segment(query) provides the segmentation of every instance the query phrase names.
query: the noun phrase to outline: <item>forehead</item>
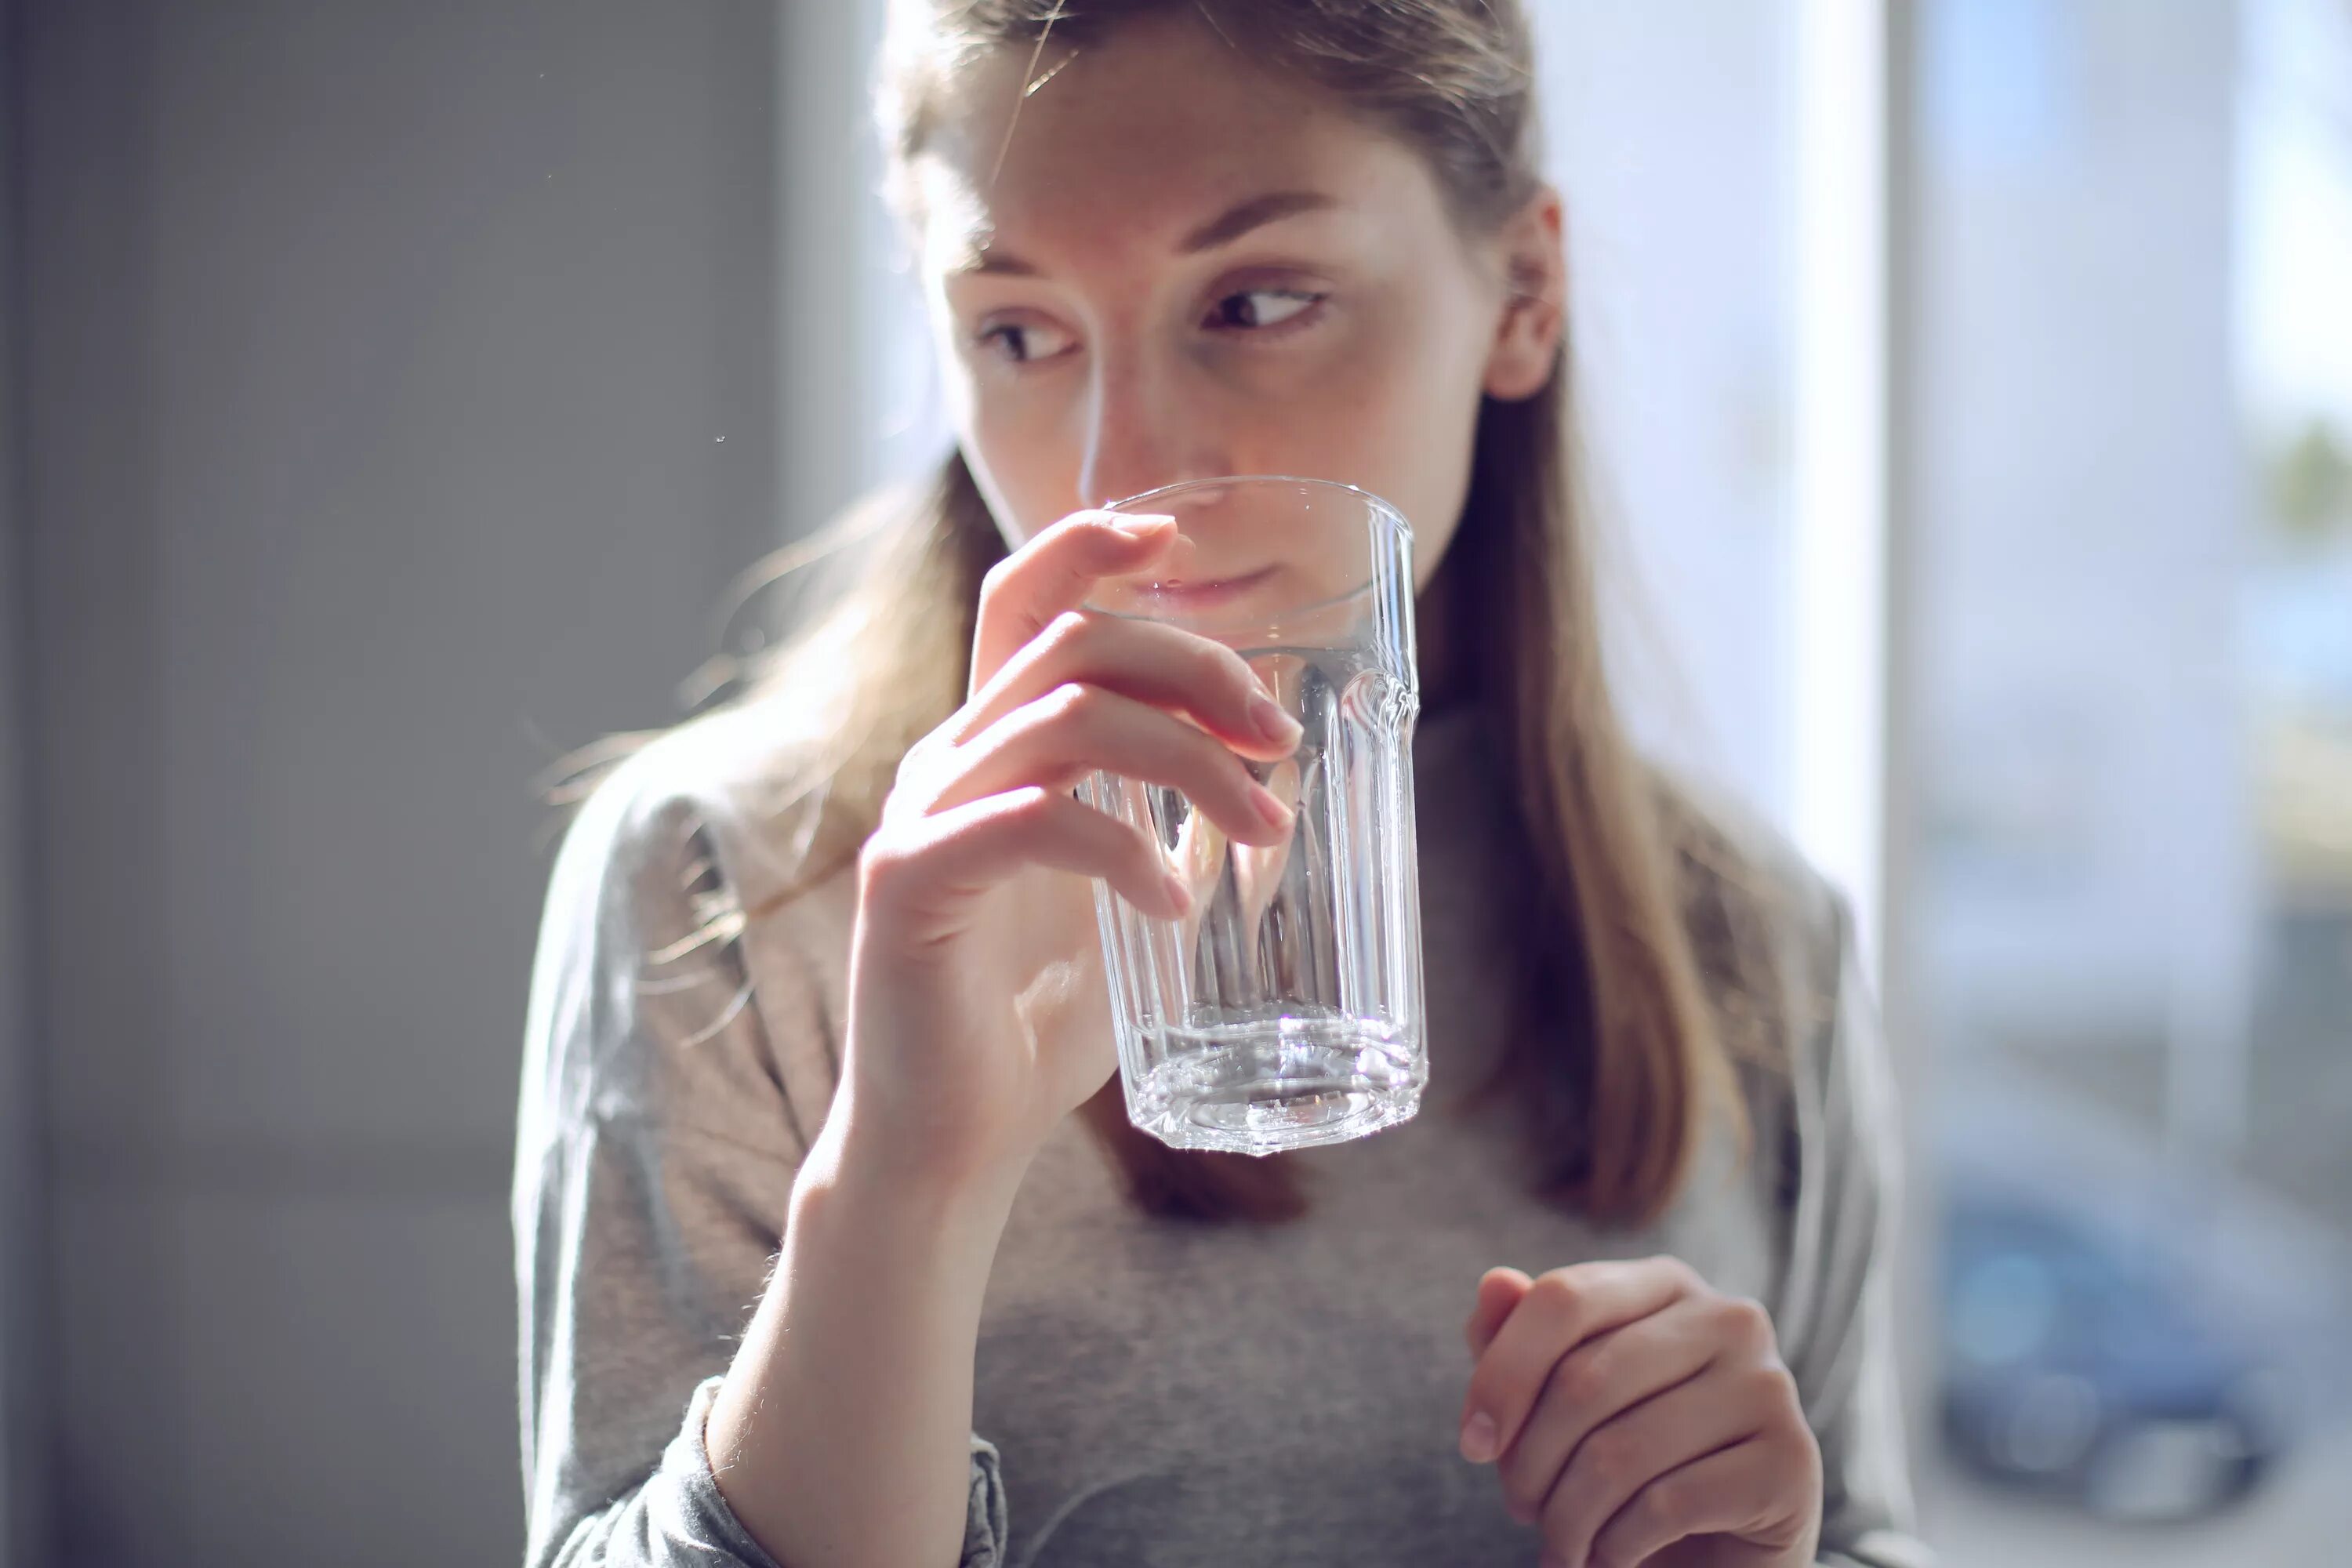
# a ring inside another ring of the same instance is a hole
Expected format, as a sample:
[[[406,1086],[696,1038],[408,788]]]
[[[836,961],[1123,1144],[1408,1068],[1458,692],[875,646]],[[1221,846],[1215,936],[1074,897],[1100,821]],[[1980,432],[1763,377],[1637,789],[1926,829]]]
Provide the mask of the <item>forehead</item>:
[[[1024,252],[1052,243],[1164,245],[1212,211],[1275,189],[1320,191],[1344,205],[1407,204],[1434,192],[1412,152],[1349,115],[1337,97],[1313,83],[1254,64],[1210,29],[1181,14],[1132,22],[1076,47],[1018,46],[991,49],[961,68],[946,87],[936,132],[915,169],[932,254],[984,252],[997,243]]]

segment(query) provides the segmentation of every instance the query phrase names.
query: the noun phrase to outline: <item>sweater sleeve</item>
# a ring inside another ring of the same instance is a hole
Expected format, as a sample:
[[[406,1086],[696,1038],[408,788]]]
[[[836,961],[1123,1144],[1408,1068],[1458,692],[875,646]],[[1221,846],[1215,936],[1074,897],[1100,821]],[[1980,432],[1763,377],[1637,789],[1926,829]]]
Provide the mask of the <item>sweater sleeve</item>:
[[[1793,1191],[1790,1261],[1781,1309],[1782,1347],[1821,1447],[1824,1474],[1821,1562],[1834,1568],[1925,1568],[1935,1559],[1914,1532],[1903,1419],[1897,1387],[1891,1293],[1898,1195],[1899,1133],[1875,1013],[1854,953],[1850,915],[1839,902],[1811,992],[1827,1002],[1802,1035],[1791,1074],[1795,1105],[1788,1140],[1788,1173]]]
[[[809,1009],[755,994],[730,922],[728,890],[698,809],[676,794],[647,787],[659,758],[640,758],[605,782],[572,826],[553,872],[531,982],[512,1196],[519,1292],[520,1436],[527,1521],[526,1568],[780,1568],[732,1514],[713,1479],[702,1436],[707,1410],[767,1280],[807,1135],[814,1133],[788,1096],[768,1020],[806,1018]],[[1004,1500],[994,1450],[973,1438],[964,1568],[998,1568],[1006,1534]]]

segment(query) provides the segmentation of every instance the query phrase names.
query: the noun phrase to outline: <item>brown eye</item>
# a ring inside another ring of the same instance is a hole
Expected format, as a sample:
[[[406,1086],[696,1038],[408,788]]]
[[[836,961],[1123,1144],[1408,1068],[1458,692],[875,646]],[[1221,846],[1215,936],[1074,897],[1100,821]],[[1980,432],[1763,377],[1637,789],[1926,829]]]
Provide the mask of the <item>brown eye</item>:
[[[983,350],[1010,363],[1025,363],[1055,358],[1075,345],[1071,334],[1034,322],[1002,322],[984,327],[975,339]]]
[[[1207,324],[1223,330],[1259,330],[1282,324],[1319,302],[1321,296],[1309,292],[1289,289],[1261,289],[1236,291],[1219,300]]]

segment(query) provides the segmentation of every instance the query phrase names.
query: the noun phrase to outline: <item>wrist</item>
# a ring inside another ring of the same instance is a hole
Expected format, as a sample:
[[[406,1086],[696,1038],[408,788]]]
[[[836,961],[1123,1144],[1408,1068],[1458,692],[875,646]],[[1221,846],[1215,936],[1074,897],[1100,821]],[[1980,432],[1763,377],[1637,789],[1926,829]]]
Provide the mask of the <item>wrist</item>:
[[[791,1208],[791,1226],[859,1236],[866,1245],[896,1243],[949,1261],[973,1266],[984,1276],[1027,1164],[1026,1159],[951,1167],[910,1154],[900,1144],[865,1130],[846,1105],[836,1104],[795,1179]]]
[[[887,1095],[868,1095],[853,1077],[845,1079],[835,1095],[806,1163],[823,1166],[827,1181],[912,1209],[936,1208],[971,1213],[1010,1204],[1035,1152],[1034,1145],[1009,1135],[982,1142],[966,1131],[909,1122]]]

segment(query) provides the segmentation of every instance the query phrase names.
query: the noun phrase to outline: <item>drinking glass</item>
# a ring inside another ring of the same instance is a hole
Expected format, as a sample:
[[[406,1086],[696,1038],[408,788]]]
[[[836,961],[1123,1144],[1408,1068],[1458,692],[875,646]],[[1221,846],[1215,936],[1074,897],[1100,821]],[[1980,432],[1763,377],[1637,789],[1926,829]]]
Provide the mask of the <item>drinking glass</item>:
[[[1088,603],[1096,612],[1173,624],[1235,649],[1304,731],[1290,757],[1245,765],[1296,814],[1288,841],[1270,847],[1232,842],[1179,791],[1098,771],[1078,786],[1081,799],[1150,833],[1193,898],[1182,920],[1147,916],[1097,880],[1095,894],[1127,1107],[1134,1124],[1173,1146],[1261,1154],[1338,1142],[1402,1122],[1416,1113],[1427,1072],[1411,742],[1418,709],[1411,527],[1394,506],[1350,485],[1253,475],[1188,482],[1129,498],[1111,510],[1174,516],[1180,536],[1150,573],[1106,581]]]

